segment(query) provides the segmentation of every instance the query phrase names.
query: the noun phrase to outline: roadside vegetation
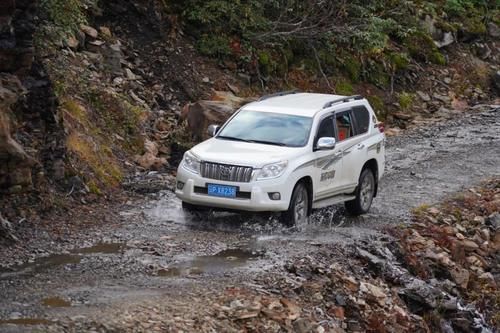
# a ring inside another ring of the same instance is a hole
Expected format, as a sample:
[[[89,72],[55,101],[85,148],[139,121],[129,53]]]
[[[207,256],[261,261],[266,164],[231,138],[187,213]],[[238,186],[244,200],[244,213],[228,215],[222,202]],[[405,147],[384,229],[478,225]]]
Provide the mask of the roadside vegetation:
[[[380,89],[393,93],[395,82],[404,78],[404,74],[412,67],[421,64],[448,65],[447,55],[438,47],[441,39],[446,37],[461,40],[470,40],[487,34],[487,25],[491,22],[498,24],[500,15],[498,0],[382,1],[338,1],[322,2],[313,0],[303,1],[275,1],[271,2],[253,1],[189,0],[180,4],[175,1],[165,1],[171,11],[180,15],[188,33],[196,39],[196,46],[200,53],[217,59],[231,68],[244,69],[255,74],[261,87],[271,86],[277,79],[283,79],[291,85],[308,88],[306,82],[300,82],[302,78],[297,71],[306,71],[309,77],[320,76],[330,91],[346,94],[356,92],[362,83],[368,83]],[[403,108],[410,102],[405,98]]]

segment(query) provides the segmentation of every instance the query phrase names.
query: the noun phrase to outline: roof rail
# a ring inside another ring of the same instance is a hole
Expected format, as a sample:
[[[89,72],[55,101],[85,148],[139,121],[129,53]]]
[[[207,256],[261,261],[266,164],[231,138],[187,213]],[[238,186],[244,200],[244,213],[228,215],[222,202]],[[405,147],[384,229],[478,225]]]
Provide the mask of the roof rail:
[[[323,109],[329,108],[335,104],[340,103],[344,103],[348,102],[352,100],[360,100],[364,99],[364,97],[360,95],[352,95],[354,96],[343,97],[326,103],[323,107]]]
[[[262,101],[271,98],[276,97],[283,96],[291,94],[295,94],[299,92],[296,90],[290,90],[292,91],[287,91],[279,92],[263,96],[262,97],[258,99],[258,101]]]

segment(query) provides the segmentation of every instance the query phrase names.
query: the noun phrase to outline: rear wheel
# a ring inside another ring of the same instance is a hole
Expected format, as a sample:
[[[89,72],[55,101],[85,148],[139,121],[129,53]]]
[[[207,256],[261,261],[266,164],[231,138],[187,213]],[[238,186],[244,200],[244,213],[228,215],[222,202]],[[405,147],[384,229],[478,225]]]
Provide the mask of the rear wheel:
[[[309,195],[306,186],[301,182],[296,185],[292,194],[289,207],[287,211],[282,213],[281,218],[283,223],[289,226],[302,225],[306,223],[308,219],[309,205]]]
[[[375,191],[376,186],[375,179],[373,172],[369,169],[364,169],[361,174],[359,180],[358,186],[355,193],[356,197],[354,200],[349,201],[345,202],[345,207],[348,213],[352,215],[360,215],[364,214],[368,212],[371,206],[373,199]]]

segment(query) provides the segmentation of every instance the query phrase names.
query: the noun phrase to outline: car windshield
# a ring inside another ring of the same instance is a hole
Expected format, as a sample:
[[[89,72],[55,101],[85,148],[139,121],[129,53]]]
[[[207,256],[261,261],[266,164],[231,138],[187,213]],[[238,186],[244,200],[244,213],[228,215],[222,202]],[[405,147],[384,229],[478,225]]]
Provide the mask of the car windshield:
[[[250,142],[292,147],[304,147],[307,143],[312,123],[312,118],[308,117],[274,113],[243,110],[238,113],[218,134],[216,138],[221,139]]]

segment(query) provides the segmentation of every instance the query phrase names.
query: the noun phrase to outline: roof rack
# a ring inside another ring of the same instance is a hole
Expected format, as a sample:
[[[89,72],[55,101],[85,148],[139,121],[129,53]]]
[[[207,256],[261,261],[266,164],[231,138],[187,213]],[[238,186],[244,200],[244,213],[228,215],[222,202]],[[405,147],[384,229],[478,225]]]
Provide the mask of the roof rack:
[[[292,91],[288,91],[278,92],[276,93],[263,96],[262,97],[258,99],[258,101],[262,101],[271,98],[276,97],[283,96],[291,94],[295,94],[299,92],[296,90],[290,90]]]
[[[364,99],[364,97],[360,95],[352,95],[354,96],[343,97],[326,103],[323,107],[323,109],[329,108],[335,104],[340,103],[345,103],[354,100],[360,100]]]

